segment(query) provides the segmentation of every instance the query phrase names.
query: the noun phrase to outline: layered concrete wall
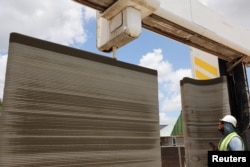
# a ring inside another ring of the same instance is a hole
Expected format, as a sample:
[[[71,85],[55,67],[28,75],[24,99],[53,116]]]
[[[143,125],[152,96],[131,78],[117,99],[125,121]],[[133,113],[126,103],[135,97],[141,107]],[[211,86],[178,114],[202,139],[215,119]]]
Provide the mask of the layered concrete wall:
[[[208,151],[213,151],[208,142],[212,142],[217,145],[221,137],[221,133],[217,129],[218,124],[219,120],[226,114],[230,114],[230,108],[228,90],[226,77],[221,77],[216,79],[204,80],[197,80],[189,78],[184,78],[181,82],[181,91],[183,119],[184,122],[183,127],[184,132],[185,152],[185,159],[187,167],[197,166],[202,167],[207,167],[207,155]]]
[[[0,166],[8,167],[35,166],[67,166],[74,167],[78,166],[105,167],[136,167],[140,166],[149,167],[161,167],[158,103],[157,72],[152,70],[121,62],[102,56],[40,40],[13,33],[10,38],[9,52],[3,103],[3,113],[0,118]]]

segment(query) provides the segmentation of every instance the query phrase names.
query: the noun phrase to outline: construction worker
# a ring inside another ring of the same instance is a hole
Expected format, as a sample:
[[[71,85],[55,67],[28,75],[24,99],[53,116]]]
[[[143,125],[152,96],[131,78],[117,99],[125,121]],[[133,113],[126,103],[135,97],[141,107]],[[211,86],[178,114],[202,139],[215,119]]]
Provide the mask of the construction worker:
[[[243,151],[244,149],[244,144],[242,138],[236,133],[236,129],[237,121],[235,117],[231,115],[226,115],[221,119],[219,120],[218,129],[222,134],[223,135],[218,145],[217,151]]]

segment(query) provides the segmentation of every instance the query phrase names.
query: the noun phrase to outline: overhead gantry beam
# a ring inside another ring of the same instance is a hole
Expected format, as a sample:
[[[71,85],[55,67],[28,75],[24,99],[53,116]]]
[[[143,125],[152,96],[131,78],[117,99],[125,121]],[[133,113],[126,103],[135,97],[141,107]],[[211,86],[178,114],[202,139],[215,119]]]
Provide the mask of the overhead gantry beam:
[[[210,9],[203,5],[197,0],[189,0],[184,2],[179,0],[174,0],[176,1],[171,3],[169,0],[160,0],[160,7],[154,12],[148,16],[143,18],[141,23],[142,27],[167,37],[188,45],[199,49],[217,56],[220,58],[229,62],[233,62],[240,59],[249,66],[250,62],[250,31],[240,27],[227,20]],[[92,8],[97,10],[101,13],[105,12],[108,8],[117,2],[117,0],[73,0],[75,1]],[[131,0],[136,1],[138,0]]]

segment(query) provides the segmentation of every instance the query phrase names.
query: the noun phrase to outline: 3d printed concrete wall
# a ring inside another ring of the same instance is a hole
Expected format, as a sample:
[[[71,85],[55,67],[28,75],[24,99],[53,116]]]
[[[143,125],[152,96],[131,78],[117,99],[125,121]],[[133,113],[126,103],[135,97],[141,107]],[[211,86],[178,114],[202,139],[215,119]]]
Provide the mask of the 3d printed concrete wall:
[[[214,79],[206,80],[197,80],[189,78],[184,78],[181,82],[181,89],[183,122],[183,126],[185,146],[185,159],[187,167],[192,167],[196,166],[203,167],[207,167],[207,155],[208,151],[213,151],[208,142],[212,142],[217,145],[221,137],[221,133],[217,129],[218,124],[219,120],[225,115],[230,113],[230,109],[228,91],[226,76]]]
[[[78,166],[105,167],[137,167],[141,166],[148,167],[161,167],[158,103],[157,71],[117,61],[114,59],[36,39],[19,34],[13,33],[10,37],[9,51],[3,103],[3,113],[0,118],[0,166],[8,167],[35,166],[67,166],[74,167]]]

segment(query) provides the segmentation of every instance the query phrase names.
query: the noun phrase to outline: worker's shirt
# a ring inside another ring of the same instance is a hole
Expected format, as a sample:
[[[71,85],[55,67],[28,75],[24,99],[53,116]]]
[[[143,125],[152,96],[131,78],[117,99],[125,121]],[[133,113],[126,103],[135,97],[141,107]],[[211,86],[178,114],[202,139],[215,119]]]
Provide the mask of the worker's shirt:
[[[218,147],[219,151],[242,151],[244,150],[244,146],[243,142],[241,138],[236,132],[233,132],[229,134],[223,138],[220,142]]]

